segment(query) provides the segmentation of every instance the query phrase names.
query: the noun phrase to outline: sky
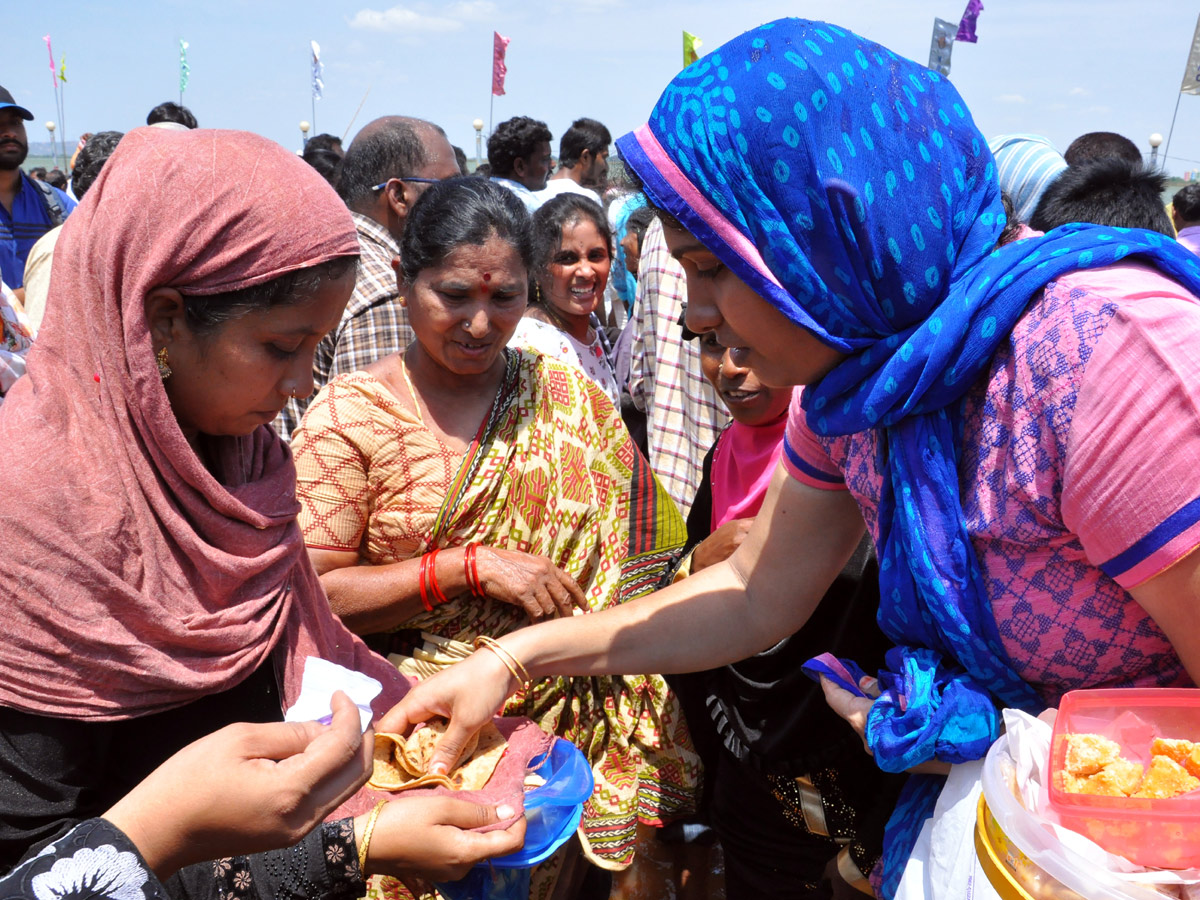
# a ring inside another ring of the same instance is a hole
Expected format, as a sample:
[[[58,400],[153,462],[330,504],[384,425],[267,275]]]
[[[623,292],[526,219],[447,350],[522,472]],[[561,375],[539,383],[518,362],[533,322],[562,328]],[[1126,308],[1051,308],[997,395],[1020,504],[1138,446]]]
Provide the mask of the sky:
[[[0,83],[37,116],[29,126],[30,141],[46,140],[45,120],[58,120],[44,35],[50,34],[55,58],[65,56],[64,119],[69,148],[80,133],[137,127],[154,104],[179,98],[179,39],[188,40],[189,83],[182,99],[204,126],[252,130],[294,149],[301,145],[300,121],[313,121],[316,132],[352,135],[375,116],[402,113],[436,121],[474,159],[476,118],[495,124],[518,114],[546,120],[556,140],[573,119],[587,115],[603,121],[616,136],[643,124],[663,87],[680,67],[683,28],[702,38],[704,53],[752,26],[789,14],[835,22],[921,62],[927,62],[934,17],[957,21],[967,0],[761,0],[464,0],[391,4],[391,0],[189,0],[30,3],[0,0],[3,25]],[[1200,96],[1179,94],[1200,4],[1186,0],[986,0],[976,43],[954,45],[951,76],[985,136],[1018,131],[1044,134],[1062,150],[1081,133],[1103,130],[1124,133],[1148,153],[1151,133],[1167,136],[1180,101],[1165,168],[1174,175],[1200,167]],[[490,97],[493,29],[510,38],[506,96]],[[325,94],[312,108],[309,40],[321,44]]]

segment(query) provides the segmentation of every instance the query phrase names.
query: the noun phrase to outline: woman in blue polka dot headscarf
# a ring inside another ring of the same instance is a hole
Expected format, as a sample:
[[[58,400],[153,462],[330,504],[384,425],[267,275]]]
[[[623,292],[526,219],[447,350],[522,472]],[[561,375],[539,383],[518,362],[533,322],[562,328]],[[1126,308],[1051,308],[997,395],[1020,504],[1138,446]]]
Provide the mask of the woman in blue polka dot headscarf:
[[[880,626],[895,643],[874,701],[827,686],[832,704],[858,726],[881,768],[900,772],[980,759],[999,732],[999,706],[1038,711],[1075,686],[1188,684],[1200,674],[1200,632],[1191,619],[1200,575],[1200,488],[1200,261],[1160,234],[1073,224],[1043,235],[1009,232],[992,156],[957,91],[938,74],[831,24],[781,19],[740,36],[681,72],[666,89],[645,126],[616,143],[666,221],[667,243],[688,274],[688,327],[711,332],[766,383],[807,385],[789,421],[783,468],[751,534],[730,560],[637,604],[584,620],[527,628],[505,645],[536,674],[689,669],[747,657],[803,624],[867,524],[880,560]],[[876,889],[891,898],[923,822],[931,814],[942,783],[938,775],[914,775],[890,823]],[[490,698],[464,699],[471,668],[420,691],[402,710],[449,709],[464,729]],[[826,659],[825,671],[846,677],[853,668]]]

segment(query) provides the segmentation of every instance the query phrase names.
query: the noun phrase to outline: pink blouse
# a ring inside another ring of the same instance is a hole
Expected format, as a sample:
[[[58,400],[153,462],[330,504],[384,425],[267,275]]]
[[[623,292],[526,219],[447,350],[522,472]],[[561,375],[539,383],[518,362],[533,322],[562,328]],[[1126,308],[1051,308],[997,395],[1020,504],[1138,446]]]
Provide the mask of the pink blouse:
[[[1156,271],[1138,264],[1072,273],[1047,286],[1041,298],[1032,303],[994,359],[988,375],[968,393],[959,486],[966,518],[1005,647],[1023,678],[1053,704],[1065,690],[1088,686],[1189,684],[1187,675],[1162,631],[1126,591],[1182,559],[1200,543],[1200,301]],[[881,480],[874,431],[823,439],[808,430],[797,390],[789,416],[783,463],[792,476],[813,487],[852,492],[870,528],[878,537],[876,517]]]

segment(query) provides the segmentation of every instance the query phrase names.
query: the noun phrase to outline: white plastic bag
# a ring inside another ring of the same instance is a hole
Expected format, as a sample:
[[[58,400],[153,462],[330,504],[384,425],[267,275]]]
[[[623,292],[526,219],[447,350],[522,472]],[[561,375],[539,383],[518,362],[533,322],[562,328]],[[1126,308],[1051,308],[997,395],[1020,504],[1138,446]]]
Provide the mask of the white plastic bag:
[[[895,900],[1001,900],[979,865],[974,843],[983,759],[952,766],[951,772],[939,796],[933,816],[925,822],[903,874]]]

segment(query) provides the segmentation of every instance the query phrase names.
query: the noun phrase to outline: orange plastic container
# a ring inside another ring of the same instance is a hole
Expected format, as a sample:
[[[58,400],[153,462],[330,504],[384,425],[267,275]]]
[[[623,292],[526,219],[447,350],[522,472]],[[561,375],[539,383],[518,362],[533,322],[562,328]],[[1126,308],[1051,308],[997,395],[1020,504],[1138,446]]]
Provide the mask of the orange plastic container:
[[[1142,866],[1178,869],[1200,867],[1200,790],[1169,799],[1106,797],[1064,792],[1059,786],[1066,748],[1066,733],[1099,734],[1120,744],[1122,757],[1149,766],[1151,741],[1156,737],[1186,739],[1200,744],[1200,689],[1158,689],[1126,688],[1071,691],[1062,698],[1052,734],[1050,768],[1049,805],[1064,826],[1083,834],[1102,847]]]

